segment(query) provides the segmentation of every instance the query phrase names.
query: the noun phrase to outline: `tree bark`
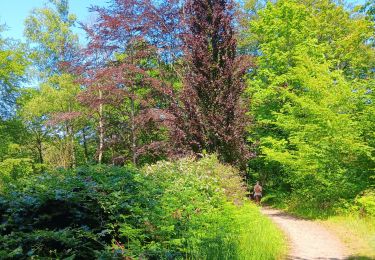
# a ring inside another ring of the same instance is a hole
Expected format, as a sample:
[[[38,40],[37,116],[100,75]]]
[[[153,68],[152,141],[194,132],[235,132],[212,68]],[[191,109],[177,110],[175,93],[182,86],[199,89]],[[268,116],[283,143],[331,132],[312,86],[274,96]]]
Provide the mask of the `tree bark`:
[[[134,165],[136,165],[136,141],[135,124],[135,106],[133,98],[131,98],[131,130],[132,148],[132,160]]]
[[[82,137],[84,149],[84,155],[86,164],[88,161],[88,152],[87,141],[86,137],[85,126],[82,130]]]
[[[42,151],[42,142],[40,138],[38,136],[37,138],[37,142],[36,147],[38,151],[39,161],[40,164],[43,164],[44,163]]]
[[[76,160],[75,151],[74,134],[74,129],[72,123],[71,124],[69,128],[70,128],[70,134],[69,132],[70,137],[71,147],[71,167],[74,168],[76,167]]]
[[[135,94],[134,88],[135,87],[131,86],[131,93],[132,95],[130,99],[131,103],[131,131],[132,155],[132,160],[134,165],[136,165],[137,164],[136,159],[136,138],[135,127],[135,104],[134,100]],[[131,64],[134,64],[133,58],[134,56],[133,49],[133,45],[131,45],[130,54],[131,60]]]
[[[76,162],[74,144],[74,138],[73,127],[71,122],[67,122],[65,126],[66,130],[66,134],[64,137],[64,139],[66,140],[66,144],[65,146],[67,150],[68,148],[68,155],[66,167],[75,168],[76,166]]]
[[[103,113],[103,105],[104,104],[100,103],[99,108],[99,142],[98,159],[98,163],[101,164],[102,162],[103,153],[104,141],[104,130]],[[102,92],[103,91],[99,90],[99,98],[101,101],[102,97]]]

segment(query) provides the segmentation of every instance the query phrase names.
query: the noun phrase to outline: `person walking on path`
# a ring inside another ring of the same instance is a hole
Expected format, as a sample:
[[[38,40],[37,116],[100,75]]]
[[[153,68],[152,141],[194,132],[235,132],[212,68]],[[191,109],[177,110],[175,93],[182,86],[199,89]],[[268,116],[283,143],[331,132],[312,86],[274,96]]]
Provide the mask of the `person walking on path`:
[[[259,183],[259,181],[257,181],[255,186],[254,187],[254,197],[257,204],[260,205],[261,200],[262,196],[262,187]]]

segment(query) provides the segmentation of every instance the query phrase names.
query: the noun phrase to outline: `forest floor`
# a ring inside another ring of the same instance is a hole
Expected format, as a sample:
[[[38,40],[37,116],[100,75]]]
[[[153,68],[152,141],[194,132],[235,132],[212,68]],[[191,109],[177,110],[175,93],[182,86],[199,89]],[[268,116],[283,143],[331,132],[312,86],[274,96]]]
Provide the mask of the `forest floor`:
[[[347,249],[336,236],[331,233],[321,224],[310,220],[306,220],[294,217],[282,211],[267,207],[263,207],[261,211],[263,214],[271,218],[285,233],[289,242],[289,250],[288,259],[308,260],[323,259],[345,259],[349,258]]]

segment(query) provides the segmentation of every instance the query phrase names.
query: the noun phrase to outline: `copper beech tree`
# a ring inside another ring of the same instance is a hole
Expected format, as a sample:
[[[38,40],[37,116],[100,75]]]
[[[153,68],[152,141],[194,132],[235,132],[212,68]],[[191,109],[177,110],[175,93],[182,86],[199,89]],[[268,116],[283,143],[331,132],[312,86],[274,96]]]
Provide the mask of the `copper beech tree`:
[[[243,77],[250,64],[247,57],[237,56],[235,33],[233,27],[235,13],[233,0],[188,0],[184,2],[169,0],[158,3],[147,0],[113,0],[108,8],[93,7],[99,18],[93,25],[85,27],[90,40],[85,59],[94,61],[86,73],[87,90],[79,96],[81,101],[95,108],[99,115],[99,159],[104,146],[104,125],[101,105],[106,102],[101,89],[105,88],[112,102],[119,104],[130,99],[129,129],[132,160],[136,164],[138,154],[142,152],[162,152],[172,156],[192,153],[200,154],[205,151],[209,153],[218,153],[221,159],[225,162],[244,167],[248,154],[245,143],[245,126],[247,122],[241,100],[241,96],[244,86]],[[160,129],[162,127],[169,129],[169,135],[166,139],[150,138],[147,144],[141,142],[137,136],[150,125]],[[182,83],[182,89],[174,88],[166,70],[173,71],[176,80]],[[139,88],[147,88],[147,95],[136,95]],[[133,48],[142,42],[142,48]],[[98,58],[94,53],[101,53]]]
[[[129,147],[121,154],[112,154],[112,162],[117,163],[131,160],[135,165],[139,163],[140,157],[146,154],[153,159],[157,159],[164,154],[167,147],[164,141],[165,137],[163,127],[170,116],[163,110],[163,96],[168,96],[170,90],[164,86],[159,78],[160,71],[157,58],[157,48],[161,46],[152,41],[149,27],[142,25],[139,6],[136,1],[114,1],[114,5],[109,8],[92,7],[92,11],[97,12],[98,18],[94,24],[84,26],[89,37],[88,48],[83,52],[82,83],[86,86],[86,90],[80,94],[79,100],[88,107],[90,112],[97,121],[99,142],[97,152],[97,159],[101,164],[104,151],[112,147]],[[113,116],[116,114],[122,114],[122,116]]]
[[[245,116],[245,110],[241,101],[241,97],[244,87],[243,77],[250,64],[249,57],[237,56],[235,33],[233,27],[235,13],[233,0],[186,0],[183,9],[183,22],[185,29],[182,35],[184,59],[185,63],[183,77],[183,89],[180,96],[182,107],[174,106],[174,111],[181,135],[181,142],[185,142],[196,153],[200,153],[205,150],[210,153],[216,152],[223,161],[244,168],[246,164],[245,158],[249,156],[245,143],[245,126],[248,122]]]

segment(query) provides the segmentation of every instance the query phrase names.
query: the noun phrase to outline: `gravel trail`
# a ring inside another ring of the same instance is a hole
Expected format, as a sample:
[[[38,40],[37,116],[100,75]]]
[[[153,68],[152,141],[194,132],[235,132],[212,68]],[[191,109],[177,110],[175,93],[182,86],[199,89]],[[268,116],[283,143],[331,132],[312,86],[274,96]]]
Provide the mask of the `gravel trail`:
[[[338,238],[336,237],[318,223],[312,221],[299,219],[289,215],[281,211],[265,207],[261,210],[263,214],[269,217],[284,231],[288,238],[290,247],[289,252],[288,259],[309,260],[324,259],[339,260],[346,259],[347,257],[345,248]]]

